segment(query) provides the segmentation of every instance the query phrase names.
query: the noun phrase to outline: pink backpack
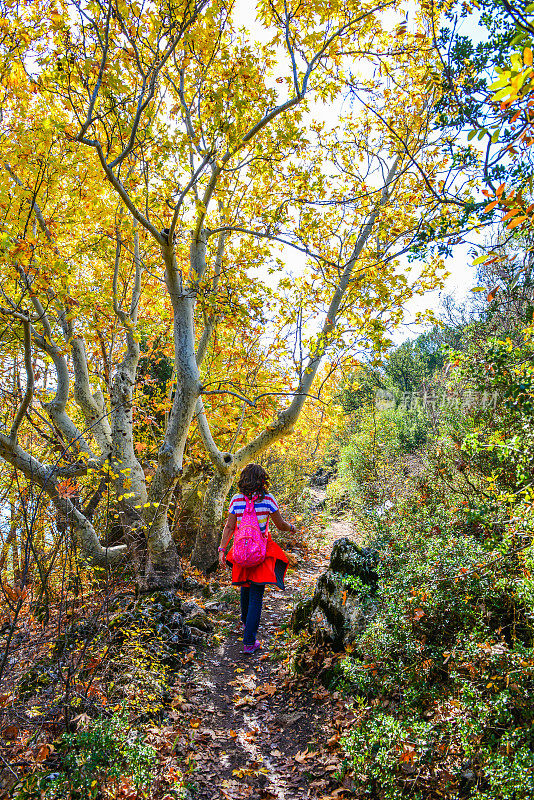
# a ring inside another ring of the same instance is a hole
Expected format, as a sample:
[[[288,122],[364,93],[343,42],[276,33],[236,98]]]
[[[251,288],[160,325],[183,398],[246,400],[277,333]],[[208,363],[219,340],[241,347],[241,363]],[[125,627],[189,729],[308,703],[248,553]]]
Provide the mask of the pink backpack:
[[[233,555],[233,560],[235,564],[245,567],[252,567],[257,565],[264,561],[266,556],[267,540],[267,530],[264,535],[261,531],[254,505],[254,499],[246,498],[246,506],[239,526],[234,536]]]

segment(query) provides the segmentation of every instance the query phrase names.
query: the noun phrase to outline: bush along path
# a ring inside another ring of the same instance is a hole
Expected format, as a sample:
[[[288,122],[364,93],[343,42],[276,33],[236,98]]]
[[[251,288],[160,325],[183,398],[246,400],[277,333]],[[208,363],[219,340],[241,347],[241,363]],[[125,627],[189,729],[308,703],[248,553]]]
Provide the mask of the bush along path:
[[[320,551],[306,564],[300,563],[288,571],[285,593],[271,587],[266,592],[259,636],[264,646],[253,655],[243,655],[237,590],[228,590],[224,597],[233,599],[234,610],[218,623],[219,630],[213,637],[215,646],[200,651],[176,687],[174,720],[171,727],[176,750],[183,758],[185,784],[189,786],[192,796],[201,800],[225,798],[311,798],[338,798],[350,793],[350,781],[342,784],[337,744],[341,732],[354,718],[339,694],[327,692],[321,681],[312,679],[331,666],[336,657],[316,645],[306,651],[311,670],[295,671],[295,654],[300,640],[292,639],[289,628],[296,597],[313,587],[327,563],[333,540],[352,531],[348,522],[336,522],[327,532]]]

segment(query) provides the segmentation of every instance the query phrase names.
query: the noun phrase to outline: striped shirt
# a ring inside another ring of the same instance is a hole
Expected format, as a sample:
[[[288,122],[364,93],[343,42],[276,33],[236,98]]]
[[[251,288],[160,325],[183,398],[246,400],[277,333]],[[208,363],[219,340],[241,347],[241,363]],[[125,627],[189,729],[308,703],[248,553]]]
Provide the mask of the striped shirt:
[[[277,511],[279,507],[274,497],[270,494],[266,494],[263,499],[255,502],[254,505],[261,532],[265,533],[268,523],[269,515]],[[246,496],[240,493],[233,496],[230,502],[229,511],[237,516],[237,525],[239,526],[246,504]]]

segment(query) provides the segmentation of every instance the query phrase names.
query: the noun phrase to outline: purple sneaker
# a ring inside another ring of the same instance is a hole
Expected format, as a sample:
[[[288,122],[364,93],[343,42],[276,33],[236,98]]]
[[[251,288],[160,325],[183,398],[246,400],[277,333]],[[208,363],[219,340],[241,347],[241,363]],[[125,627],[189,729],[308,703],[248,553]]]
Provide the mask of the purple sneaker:
[[[243,647],[243,652],[246,654],[250,654],[254,653],[257,649],[261,648],[262,644],[260,641],[256,640],[254,644],[252,645],[246,645],[246,643]]]

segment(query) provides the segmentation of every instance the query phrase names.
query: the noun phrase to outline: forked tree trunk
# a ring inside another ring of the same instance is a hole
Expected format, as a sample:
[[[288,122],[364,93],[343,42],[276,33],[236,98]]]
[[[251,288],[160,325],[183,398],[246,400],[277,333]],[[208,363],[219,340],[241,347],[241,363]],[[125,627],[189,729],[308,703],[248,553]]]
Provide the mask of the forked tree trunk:
[[[209,483],[204,496],[200,525],[191,558],[192,565],[209,572],[217,563],[217,555],[222,529],[224,504],[234,477],[235,471],[225,474],[215,473]]]
[[[173,245],[162,248],[166,266],[165,277],[173,308],[174,322],[173,326],[176,387],[163,442],[158,455],[158,467],[148,494],[149,505],[144,516],[144,521],[148,550],[148,560],[146,573],[143,587],[149,589],[175,585],[181,576],[180,561],[168,522],[168,511],[177,481],[182,471],[184,450],[200,390],[199,375],[195,351],[194,314],[196,293],[184,291]],[[201,276],[203,270],[197,263],[205,260],[205,240],[200,236],[198,241],[192,243],[190,257],[193,270]]]

